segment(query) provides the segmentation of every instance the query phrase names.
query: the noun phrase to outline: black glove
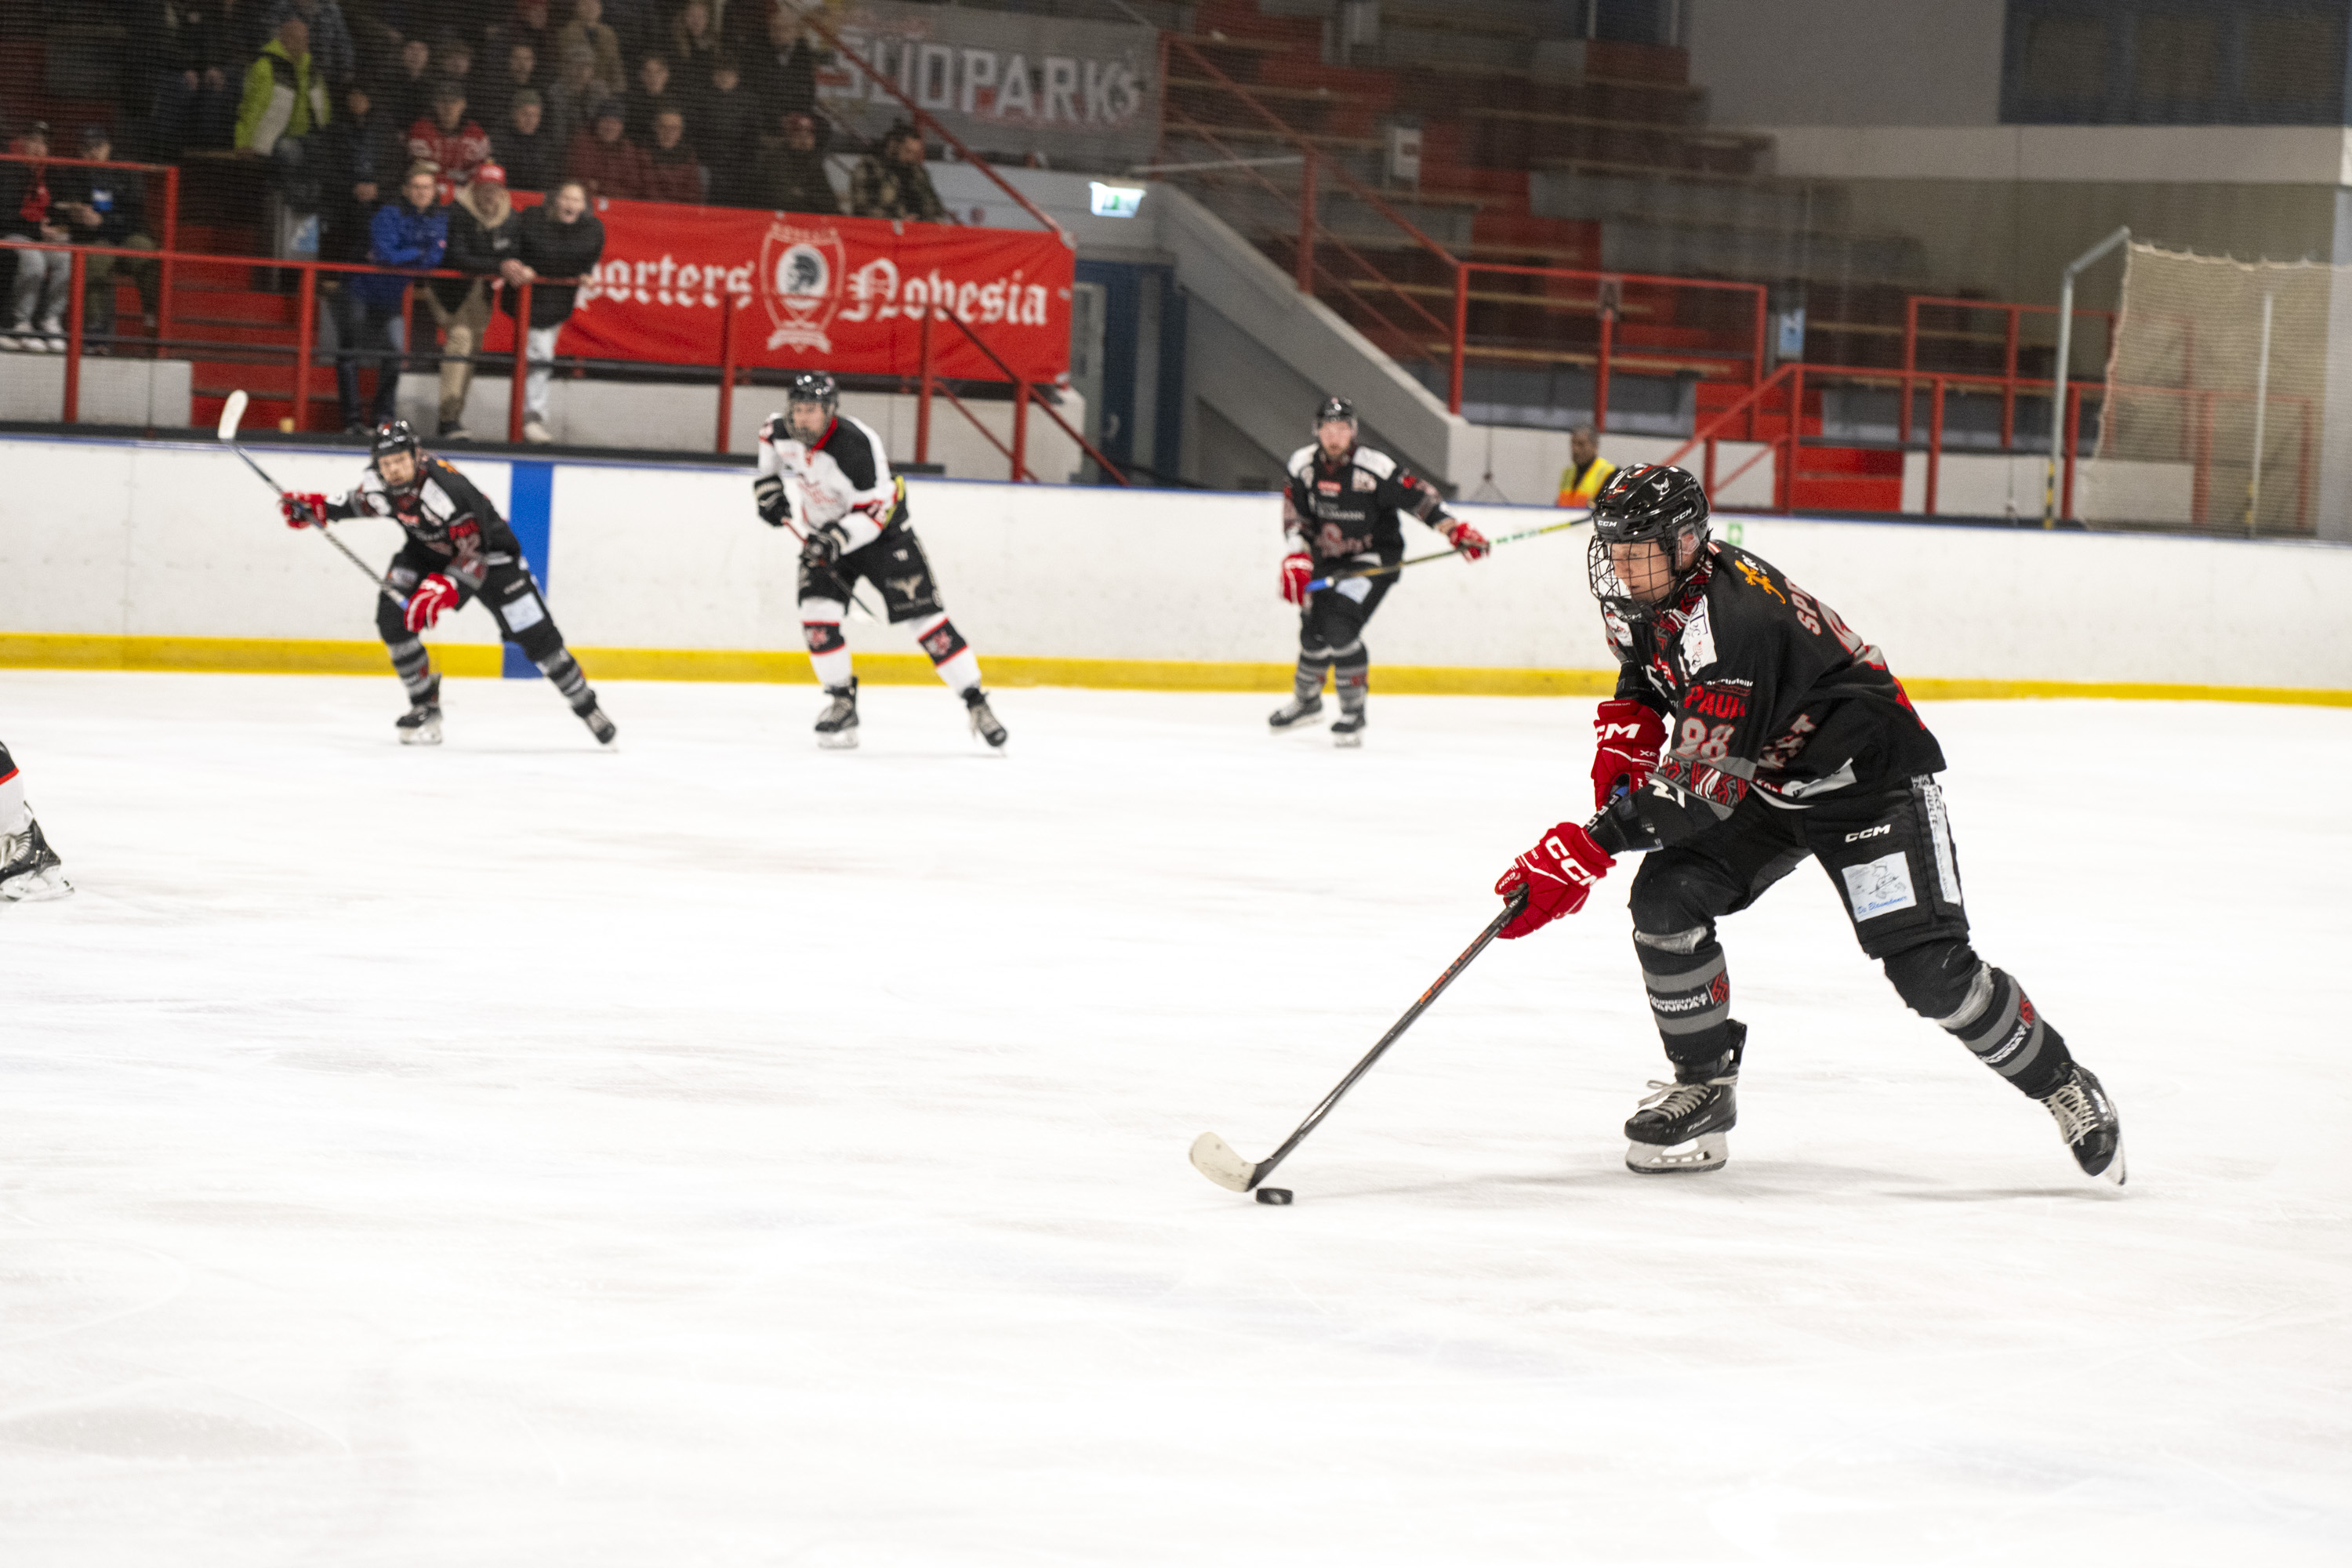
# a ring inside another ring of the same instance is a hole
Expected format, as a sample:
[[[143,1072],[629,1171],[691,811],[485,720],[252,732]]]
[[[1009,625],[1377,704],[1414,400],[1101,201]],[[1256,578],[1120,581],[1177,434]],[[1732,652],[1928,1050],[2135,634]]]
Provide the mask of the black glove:
[[[759,515],[769,526],[781,528],[790,520],[791,513],[782,480],[775,476],[765,476],[755,480],[755,495]]]
[[[810,529],[805,538],[802,553],[803,563],[814,569],[830,568],[840,558],[846,542],[845,532],[836,524],[826,524],[822,527]]]

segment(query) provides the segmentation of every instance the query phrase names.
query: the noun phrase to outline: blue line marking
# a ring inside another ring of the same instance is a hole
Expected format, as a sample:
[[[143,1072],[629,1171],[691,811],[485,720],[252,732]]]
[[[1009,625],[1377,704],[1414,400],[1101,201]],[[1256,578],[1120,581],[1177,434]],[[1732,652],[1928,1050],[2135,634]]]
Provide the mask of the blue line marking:
[[[545,461],[516,461],[511,464],[510,495],[508,520],[543,597],[549,594],[551,533],[551,495],[554,464]],[[542,674],[516,644],[508,640],[502,648],[502,674],[506,679],[540,679]]]

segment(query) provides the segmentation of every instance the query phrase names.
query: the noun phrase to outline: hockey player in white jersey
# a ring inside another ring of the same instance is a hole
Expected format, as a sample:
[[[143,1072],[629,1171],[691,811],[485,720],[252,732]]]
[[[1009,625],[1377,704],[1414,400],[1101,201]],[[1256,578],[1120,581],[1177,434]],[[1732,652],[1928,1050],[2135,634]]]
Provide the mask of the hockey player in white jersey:
[[[800,496],[797,532],[803,541],[798,584],[799,604],[812,665],[830,700],[814,725],[819,746],[844,750],[858,744],[857,683],[841,625],[858,578],[872,583],[883,596],[890,624],[912,622],[913,634],[943,680],[966,704],[971,730],[992,748],[1003,748],[1008,735],[988,703],[976,656],[944,612],[920,542],[908,524],[905,483],[891,472],[879,433],[856,417],[839,414],[837,386],[830,374],[804,372],[791,382],[784,412],[772,415],[762,425],[754,488],[759,514],[772,526],[782,528],[795,521],[792,490]]]

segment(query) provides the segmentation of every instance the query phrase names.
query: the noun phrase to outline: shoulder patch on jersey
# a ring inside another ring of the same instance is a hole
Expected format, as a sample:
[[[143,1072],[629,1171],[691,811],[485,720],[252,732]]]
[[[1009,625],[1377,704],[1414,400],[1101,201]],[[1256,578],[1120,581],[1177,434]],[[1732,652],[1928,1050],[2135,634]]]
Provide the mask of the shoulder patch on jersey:
[[[1378,479],[1387,479],[1395,474],[1398,468],[1396,461],[1387,454],[1367,447],[1358,447],[1354,455],[1355,465],[1372,473]]]
[[[1296,478],[1305,478],[1318,448],[1316,445],[1310,444],[1296,450],[1289,458],[1286,471]]]
[[[418,488],[419,500],[437,515],[446,517],[454,515],[463,510],[439,480],[438,476],[430,476]]]
[[[1788,603],[1780,588],[1772,582],[1769,570],[1759,562],[1743,553],[1735,553],[1731,558],[1732,563],[1748,585],[1759,588],[1775,598]]]
[[[776,437],[775,433],[779,429],[783,415],[772,413],[762,421],[758,438],[761,442],[772,445]]]
[[[1695,677],[1700,670],[1716,662],[1717,656],[1706,602],[1702,598],[1685,624],[1680,642],[1680,656],[1686,676]]]

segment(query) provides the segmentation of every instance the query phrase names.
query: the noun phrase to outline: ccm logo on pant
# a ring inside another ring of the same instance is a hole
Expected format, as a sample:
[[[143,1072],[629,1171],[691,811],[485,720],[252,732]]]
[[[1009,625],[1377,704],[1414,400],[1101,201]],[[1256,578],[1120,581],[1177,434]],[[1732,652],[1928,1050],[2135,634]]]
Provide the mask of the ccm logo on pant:
[[[1890,834],[1892,824],[1883,824],[1878,826],[1844,836],[1844,842],[1849,844]]]

